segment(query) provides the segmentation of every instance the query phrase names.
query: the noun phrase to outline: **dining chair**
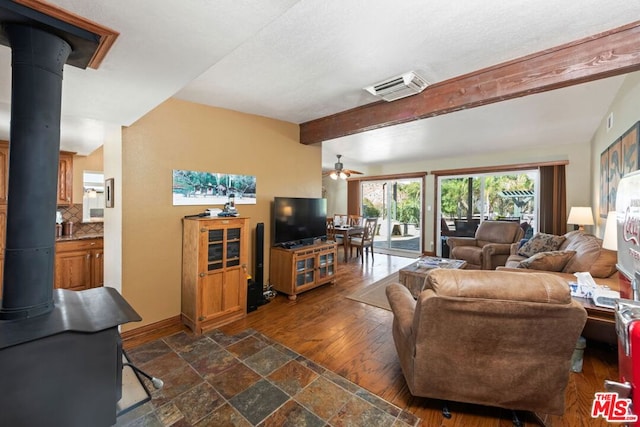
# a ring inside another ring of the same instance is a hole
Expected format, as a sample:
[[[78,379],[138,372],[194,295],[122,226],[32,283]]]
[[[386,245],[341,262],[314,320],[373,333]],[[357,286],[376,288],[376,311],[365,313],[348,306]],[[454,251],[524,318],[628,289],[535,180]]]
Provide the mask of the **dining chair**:
[[[334,225],[337,226],[344,226],[348,225],[348,215],[344,214],[334,214],[333,221],[334,219]]]
[[[368,254],[370,250],[373,261],[373,245],[378,218],[366,218],[364,220],[363,231],[361,235],[355,236],[351,236],[349,239],[350,257],[352,253],[354,246],[357,250],[357,256],[362,256],[361,261],[364,262],[365,252]]]
[[[362,217],[363,216],[351,214],[353,215],[348,215],[348,225],[352,227],[358,226],[362,226],[364,222],[364,218]]]

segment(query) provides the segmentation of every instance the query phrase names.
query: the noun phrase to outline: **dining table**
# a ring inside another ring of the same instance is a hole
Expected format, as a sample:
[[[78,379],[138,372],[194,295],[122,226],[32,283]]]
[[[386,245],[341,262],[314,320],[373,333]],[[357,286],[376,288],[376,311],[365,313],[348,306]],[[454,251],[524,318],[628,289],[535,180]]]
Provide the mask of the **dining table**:
[[[364,227],[360,226],[335,226],[334,231],[336,238],[338,235],[342,236],[343,245],[344,249],[344,262],[346,263],[348,260],[347,250],[349,245],[349,237],[353,236],[362,235],[364,232]]]

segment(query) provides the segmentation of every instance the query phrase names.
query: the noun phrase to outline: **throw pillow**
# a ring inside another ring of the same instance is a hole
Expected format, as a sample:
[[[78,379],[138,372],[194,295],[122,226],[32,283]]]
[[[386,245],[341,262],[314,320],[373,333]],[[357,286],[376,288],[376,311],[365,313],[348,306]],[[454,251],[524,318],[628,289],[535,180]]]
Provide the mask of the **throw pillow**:
[[[560,245],[564,242],[565,238],[564,236],[559,236],[551,234],[541,233],[537,233],[518,250],[518,255],[529,257],[541,252],[555,251],[559,249]]]
[[[557,272],[562,271],[565,266],[575,254],[575,251],[550,251],[546,252],[540,252],[520,262],[519,267],[520,268]]]

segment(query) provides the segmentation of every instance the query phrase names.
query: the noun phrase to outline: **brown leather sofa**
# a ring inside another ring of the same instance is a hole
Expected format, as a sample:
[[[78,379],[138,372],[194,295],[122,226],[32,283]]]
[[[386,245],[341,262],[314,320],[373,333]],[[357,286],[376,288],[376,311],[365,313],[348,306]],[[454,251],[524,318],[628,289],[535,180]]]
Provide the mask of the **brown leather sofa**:
[[[425,288],[416,301],[407,288],[400,284],[392,284],[385,289],[394,315],[393,336],[403,374],[412,395],[438,399],[499,407],[508,409],[558,414],[564,413],[564,396],[569,376],[571,357],[588,315],[580,304],[572,300],[567,283],[558,277],[543,273],[527,275],[513,272],[434,269],[425,279]]]
[[[619,290],[619,280],[616,266],[617,260],[617,252],[602,248],[602,240],[593,235],[576,230],[564,234],[564,239],[557,251],[575,251],[575,253],[559,271],[537,270],[531,266],[523,268],[522,262],[528,258],[517,254],[520,246],[516,243],[512,245],[510,250],[511,254],[507,259],[504,267],[499,267],[500,270],[510,270],[524,272],[544,271],[558,276],[569,282],[576,282],[575,272],[589,272],[597,284],[607,286],[613,290]]]
[[[511,250],[511,244],[520,240],[523,236],[524,232],[518,222],[506,221],[492,221],[488,220],[482,222],[476,231],[475,237],[448,237],[447,242],[450,249],[450,258],[464,260],[468,263],[465,269],[473,269],[492,270],[499,266],[504,266]]]

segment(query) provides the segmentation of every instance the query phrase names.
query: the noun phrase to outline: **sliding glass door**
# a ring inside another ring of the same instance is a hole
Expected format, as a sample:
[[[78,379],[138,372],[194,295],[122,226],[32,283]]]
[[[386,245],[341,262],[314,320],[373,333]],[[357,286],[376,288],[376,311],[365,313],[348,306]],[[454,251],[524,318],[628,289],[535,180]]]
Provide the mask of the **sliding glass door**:
[[[361,205],[363,217],[378,217],[378,226],[374,242],[375,252],[392,253],[403,255],[414,256],[421,254],[422,246],[422,205],[423,191],[421,178],[407,178],[370,181],[362,181],[361,186]]]
[[[473,237],[481,221],[489,219],[493,220],[516,221],[521,223],[528,236],[537,231],[538,207],[538,170],[508,172],[438,177],[439,233],[441,237],[441,244],[437,253],[447,256],[445,240],[448,235]]]

